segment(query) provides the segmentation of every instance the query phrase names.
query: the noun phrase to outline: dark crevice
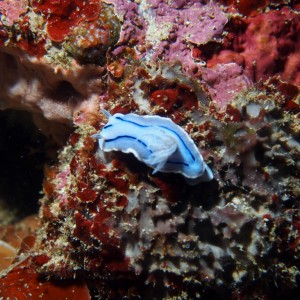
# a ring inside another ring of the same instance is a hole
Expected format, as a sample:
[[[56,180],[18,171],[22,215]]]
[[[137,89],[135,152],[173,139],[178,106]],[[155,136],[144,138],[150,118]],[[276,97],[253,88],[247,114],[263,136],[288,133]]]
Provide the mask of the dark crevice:
[[[16,221],[25,217],[38,211],[38,201],[41,196],[43,176],[43,167],[47,160],[46,149],[47,141],[45,137],[33,123],[30,113],[22,111],[10,110],[0,111],[0,205],[0,213],[2,217],[0,223],[4,224],[10,221]]]

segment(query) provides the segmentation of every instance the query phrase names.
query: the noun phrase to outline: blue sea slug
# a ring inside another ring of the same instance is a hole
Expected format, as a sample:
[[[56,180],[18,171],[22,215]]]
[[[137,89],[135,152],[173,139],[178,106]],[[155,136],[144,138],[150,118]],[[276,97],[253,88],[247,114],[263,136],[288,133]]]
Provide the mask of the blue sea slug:
[[[107,124],[102,128],[101,132],[97,133],[92,137],[99,139],[99,149],[105,152],[118,151],[125,153],[131,153],[139,160],[154,169],[153,174],[157,172],[167,172],[180,173],[187,179],[188,183],[193,184],[203,181],[208,181],[213,179],[213,173],[204,161],[198,149],[193,141],[185,131],[168,118],[157,116],[142,116],[130,113],[125,115],[120,113],[112,115],[103,109],[103,113],[107,116],[108,120]]]

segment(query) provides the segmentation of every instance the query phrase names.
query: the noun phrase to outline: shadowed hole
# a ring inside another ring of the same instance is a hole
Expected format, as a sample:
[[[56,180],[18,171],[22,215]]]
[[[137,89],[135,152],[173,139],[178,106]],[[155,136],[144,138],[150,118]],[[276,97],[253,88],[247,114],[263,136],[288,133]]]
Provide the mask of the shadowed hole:
[[[42,190],[43,172],[43,166],[47,159],[45,150],[46,142],[46,138],[38,129],[32,121],[30,113],[21,111],[10,110],[0,111],[0,204],[0,214],[1,218],[0,223],[4,224],[21,219],[30,214],[37,213],[38,209],[38,199],[41,197],[40,192]]]

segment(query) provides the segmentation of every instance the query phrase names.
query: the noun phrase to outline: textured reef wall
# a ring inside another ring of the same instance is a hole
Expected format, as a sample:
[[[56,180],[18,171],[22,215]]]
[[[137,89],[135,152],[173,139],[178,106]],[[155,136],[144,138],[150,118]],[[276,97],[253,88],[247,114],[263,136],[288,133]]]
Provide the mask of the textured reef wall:
[[[0,29],[0,67],[7,72],[1,72],[0,107],[25,110],[32,113],[36,124],[47,136],[51,136],[62,144],[56,162],[45,167],[43,193],[40,200],[39,225],[36,231],[23,229],[21,245],[11,242],[7,232],[19,232],[12,224],[1,236],[1,256],[18,254],[8,267],[4,263],[0,283],[0,297],[23,299],[76,299],[224,299],[295,299],[299,288],[300,215],[299,211],[300,189],[300,95],[299,90],[300,4],[284,1],[267,2],[255,0],[250,8],[247,1],[198,1],[194,0],[152,1],[107,0],[81,1],[72,0],[56,1],[7,1],[0,1],[1,18]],[[181,174],[159,173],[153,174],[151,169],[131,155],[118,152],[102,154],[93,135],[103,128],[107,120],[101,109],[108,110],[111,114],[132,112],[142,115],[157,115],[167,117],[187,131],[215,175],[212,181],[189,185]]]

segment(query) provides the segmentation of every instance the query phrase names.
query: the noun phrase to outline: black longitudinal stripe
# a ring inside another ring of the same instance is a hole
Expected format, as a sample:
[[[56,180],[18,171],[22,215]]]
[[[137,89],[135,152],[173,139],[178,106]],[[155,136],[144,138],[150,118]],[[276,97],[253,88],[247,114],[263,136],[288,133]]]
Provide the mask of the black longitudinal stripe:
[[[141,140],[131,136],[127,135],[121,135],[123,136],[118,136],[112,139],[106,139],[105,142],[106,143],[114,141],[121,138],[128,138],[134,140],[135,140],[140,143],[152,154],[154,152],[150,149],[148,149],[146,144],[142,141]]]
[[[104,126],[103,129],[106,129],[113,126],[112,124],[108,124]]]
[[[105,142],[106,143],[114,141],[121,138],[127,138],[138,141],[140,143],[152,154],[154,152],[150,149],[148,149],[146,144],[142,141],[131,136],[127,135],[121,135],[123,136],[118,136],[112,139],[106,139]],[[169,161],[168,159],[167,163],[181,165],[189,166],[189,164],[183,162],[173,161]]]
[[[116,117],[116,119],[129,123],[130,123],[142,128],[149,127],[148,125],[141,125],[135,122],[127,120],[125,120],[120,117]]]
[[[178,137],[184,146],[187,151],[190,155],[192,157],[193,161],[195,161],[195,157],[194,156],[191,152],[187,146],[184,142],[183,140],[177,132],[173,130],[168,128],[169,127],[159,125],[159,126],[156,127],[160,127],[172,132],[173,133]],[[139,127],[144,128],[150,127],[153,125],[141,125],[135,122],[127,120],[125,120],[120,117],[116,117],[116,119],[133,124]]]
[[[183,162],[171,161],[168,160],[166,163],[172,164],[183,165],[188,167],[190,165],[188,164]]]

